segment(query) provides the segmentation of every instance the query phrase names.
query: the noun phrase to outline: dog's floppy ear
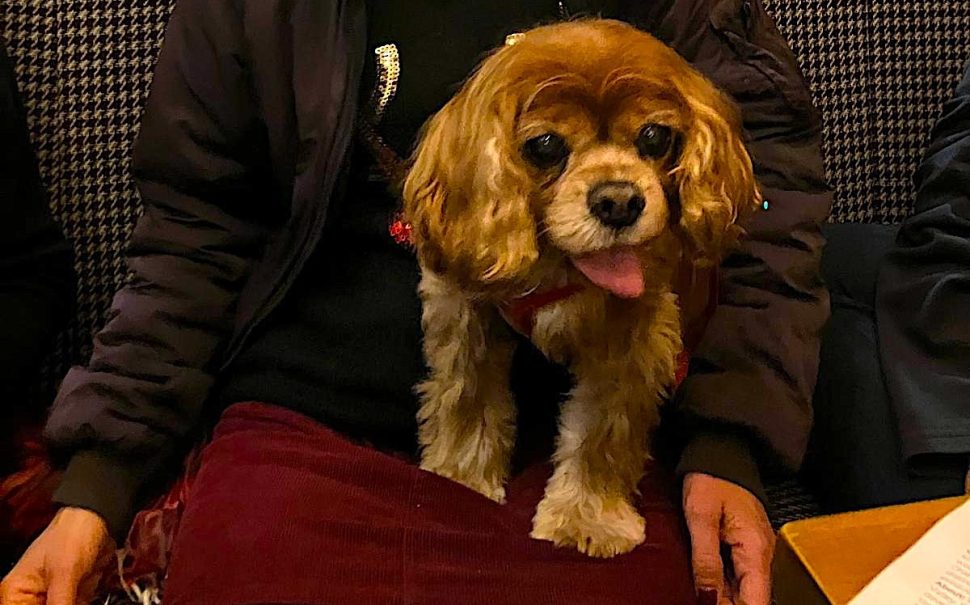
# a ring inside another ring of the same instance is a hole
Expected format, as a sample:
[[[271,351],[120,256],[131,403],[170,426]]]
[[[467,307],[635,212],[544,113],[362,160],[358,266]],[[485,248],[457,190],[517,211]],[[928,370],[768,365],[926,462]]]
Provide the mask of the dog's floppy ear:
[[[690,113],[689,123],[683,135],[680,158],[674,173],[678,183],[681,209],[680,225],[692,253],[700,264],[716,263],[743,231],[738,223],[751,214],[761,202],[761,195],[754,177],[751,159],[741,138],[740,120],[737,110],[727,97],[700,75],[686,74],[681,91]]]
[[[519,107],[517,92],[506,86],[500,74],[490,73],[488,61],[482,69],[427,125],[404,185],[404,207],[406,216],[413,226],[413,237],[421,262],[430,269],[470,283],[484,284],[511,281],[524,276],[538,258],[537,229],[530,207],[531,181],[518,158],[519,151],[515,143],[515,121]]]

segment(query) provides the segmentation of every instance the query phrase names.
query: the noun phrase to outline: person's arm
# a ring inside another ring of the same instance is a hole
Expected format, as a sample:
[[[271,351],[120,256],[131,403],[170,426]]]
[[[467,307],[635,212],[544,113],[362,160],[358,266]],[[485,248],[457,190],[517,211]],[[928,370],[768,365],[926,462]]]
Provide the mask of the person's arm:
[[[0,394],[17,394],[33,378],[44,355],[49,349],[57,332],[68,320],[74,307],[76,281],[70,247],[50,213],[46,196],[29,138],[24,109],[19,97],[12,65],[4,49],[0,45],[0,318]],[[0,401],[0,422],[10,408],[21,405],[20,401]]]
[[[828,295],[821,278],[822,224],[829,216],[832,200],[821,159],[819,119],[793,55],[758,0],[668,0],[656,3],[636,3],[639,21],[675,48],[733,98],[742,112],[747,143],[769,210],[757,212],[747,224],[740,248],[726,259],[721,268],[718,305],[692,361],[690,372],[675,400],[677,420],[689,439],[680,464],[680,472],[707,472],[735,482],[763,498],[758,468],[772,472],[793,472],[801,465],[811,424],[811,399],[817,372],[820,333],[829,315]]]
[[[887,386],[898,423],[901,446],[910,469],[919,472],[964,468],[970,448],[970,323],[966,318],[970,303],[970,63],[951,100],[945,104],[915,178],[917,192],[914,214],[902,224],[894,247],[883,262],[877,284],[876,313],[881,358]]]
[[[169,24],[134,153],[133,169],[145,208],[132,233],[128,251],[129,281],[115,296],[106,326],[96,335],[89,365],[72,369],[63,382],[45,433],[56,448],[74,453],[54,500],[63,505],[91,510],[103,517],[115,539],[122,540],[130,522],[138,491],[173,454],[196,423],[213,379],[213,365],[232,328],[235,304],[254,257],[260,253],[266,235],[260,216],[274,194],[258,175],[270,162],[249,77],[239,3],[226,0],[180,0]]]

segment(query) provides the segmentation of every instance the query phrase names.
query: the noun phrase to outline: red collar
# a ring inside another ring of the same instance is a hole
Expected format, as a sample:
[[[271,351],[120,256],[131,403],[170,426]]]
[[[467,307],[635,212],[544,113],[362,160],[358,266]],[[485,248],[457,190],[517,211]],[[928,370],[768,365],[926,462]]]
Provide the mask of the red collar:
[[[504,318],[512,328],[527,338],[530,337],[535,326],[536,316],[539,310],[547,306],[564,300],[581,291],[584,287],[577,284],[567,284],[567,285],[547,290],[535,291],[499,305],[499,311]]]

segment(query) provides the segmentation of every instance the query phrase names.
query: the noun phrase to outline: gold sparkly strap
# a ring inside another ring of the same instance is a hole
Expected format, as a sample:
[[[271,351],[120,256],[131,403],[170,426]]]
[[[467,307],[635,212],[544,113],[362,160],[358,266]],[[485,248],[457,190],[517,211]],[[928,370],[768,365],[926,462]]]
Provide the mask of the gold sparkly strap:
[[[393,190],[398,193],[402,185],[406,170],[405,163],[393,149],[388,145],[377,131],[377,127],[383,118],[388,106],[396,95],[401,71],[398,47],[393,43],[380,46],[375,49],[377,65],[375,86],[368,104],[360,112],[358,118],[358,137],[372,155],[378,168]]]
[[[398,47],[392,43],[377,47],[374,51],[377,59],[377,82],[372,94],[370,106],[373,116],[373,121],[375,125],[381,121],[388,105],[393,99],[396,94],[401,71]]]

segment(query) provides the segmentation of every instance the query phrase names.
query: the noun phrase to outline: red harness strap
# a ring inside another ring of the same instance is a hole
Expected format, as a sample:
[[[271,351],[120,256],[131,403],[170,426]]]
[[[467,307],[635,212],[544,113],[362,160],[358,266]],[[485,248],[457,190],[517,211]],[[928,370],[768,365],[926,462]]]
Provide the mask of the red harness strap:
[[[513,329],[527,338],[531,337],[535,325],[537,313],[546,306],[560,302],[581,291],[583,287],[575,283],[547,290],[537,291],[504,303],[499,306],[499,312]],[[699,328],[685,332],[685,348],[677,355],[677,366],[675,376],[675,388],[679,386],[687,376],[691,354],[696,347],[705,326],[717,305],[717,273],[712,271],[710,276],[709,295],[703,316],[697,319],[701,324]]]
[[[686,348],[678,354],[676,359],[677,363],[673,388],[676,389],[682,384],[688,373],[691,354]]]

